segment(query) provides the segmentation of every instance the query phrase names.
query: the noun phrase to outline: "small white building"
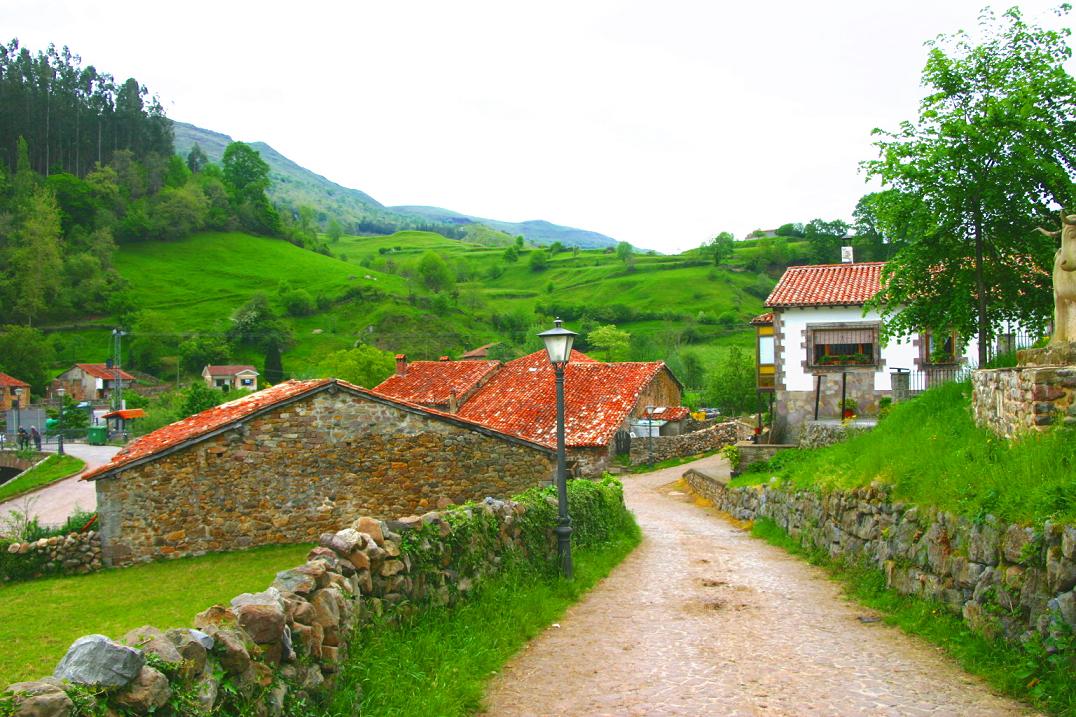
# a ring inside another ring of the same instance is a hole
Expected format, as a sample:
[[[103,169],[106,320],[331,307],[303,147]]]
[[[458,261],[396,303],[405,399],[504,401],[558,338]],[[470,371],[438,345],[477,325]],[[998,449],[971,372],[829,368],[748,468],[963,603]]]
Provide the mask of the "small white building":
[[[757,361],[760,390],[774,391],[773,432],[774,442],[795,442],[805,421],[842,418],[846,407],[863,416],[877,415],[879,399],[908,390],[915,391],[963,377],[975,364],[979,349],[976,338],[963,343],[953,331],[924,331],[903,339],[881,343],[881,315],[875,310],[865,310],[865,305],[880,289],[884,261],[789,267],[765,303],[773,311],[755,318],[758,340]],[[1005,326],[997,337],[1000,350],[1015,350],[1015,332]]]
[[[252,365],[208,365],[203,369],[202,376],[208,386],[222,391],[239,390],[253,391],[257,389],[257,379],[260,375]]]

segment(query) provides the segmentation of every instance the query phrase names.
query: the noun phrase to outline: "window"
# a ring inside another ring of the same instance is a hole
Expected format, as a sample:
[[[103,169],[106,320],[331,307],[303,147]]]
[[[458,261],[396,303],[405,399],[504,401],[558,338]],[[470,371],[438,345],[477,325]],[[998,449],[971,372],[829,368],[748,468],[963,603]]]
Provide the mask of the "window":
[[[252,386],[253,384],[253,379],[247,378],[243,378],[240,383],[244,386]]]
[[[878,346],[878,329],[875,324],[860,326],[852,325],[836,327],[808,327],[809,337],[808,348],[810,365],[814,367],[839,366],[875,366],[878,362],[877,350]]]
[[[926,364],[937,365],[954,364],[960,362],[958,353],[959,343],[958,337],[955,332],[925,332],[922,344],[926,352],[924,358]]]

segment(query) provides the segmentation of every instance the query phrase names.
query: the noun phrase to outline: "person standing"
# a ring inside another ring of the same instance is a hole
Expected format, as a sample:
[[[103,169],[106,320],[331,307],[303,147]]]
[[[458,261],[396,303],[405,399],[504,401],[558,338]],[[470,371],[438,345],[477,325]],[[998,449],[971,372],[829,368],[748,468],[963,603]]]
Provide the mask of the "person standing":
[[[42,448],[42,439],[41,435],[36,426],[31,426],[30,431],[30,436],[35,446],[36,452],[41,452]]]
[[[17,446],[19,450],[23,450],[29,447],[29,436],[25,428],[20,426],[17,432]]]

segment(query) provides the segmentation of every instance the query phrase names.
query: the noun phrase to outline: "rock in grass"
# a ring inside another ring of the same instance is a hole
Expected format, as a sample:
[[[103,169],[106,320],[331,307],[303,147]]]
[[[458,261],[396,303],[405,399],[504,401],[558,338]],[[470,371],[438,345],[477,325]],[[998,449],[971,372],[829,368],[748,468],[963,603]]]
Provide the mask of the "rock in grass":
[[[74,706],[72,701],[62,689],[56,685],[43,681],[17,683],[10,685],[7,690],[14,694],[15,716],[20,717],[70,717]]]
[[[53,676],[78,684],[112,687],[122,687],[136,679],[145,663],[145,658],[140,650],[113,642],[104,636],[95,634],[82,637],[75,641],[57,666]]]

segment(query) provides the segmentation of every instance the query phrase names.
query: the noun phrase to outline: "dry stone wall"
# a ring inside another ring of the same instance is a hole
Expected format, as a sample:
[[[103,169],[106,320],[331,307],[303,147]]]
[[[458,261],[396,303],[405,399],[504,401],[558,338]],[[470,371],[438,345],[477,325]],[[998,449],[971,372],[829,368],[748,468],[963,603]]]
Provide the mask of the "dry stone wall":
[[[551,451],[348,393],[324,391],[249,420],[237,428],[97,481],[98,507],[105,561],[112,565],[246,548],[260,544],[314,542],[320,533],[344,528],[352,515],[404,515],[491,496],[506,497],[551,480],[554,465]]]
[[[6,554],[0,557],[0,580],[18,579],[60,574],[83,574],[101,569],[103,565],[100,535],[95,530],[45,538],[34,541],[15,541],[2,547]]]
[[[973,412],[976,423],[1004,437],[1010,437],[1060,424],[1071,426],[1076,425],[1076,366],[1030,366],[1026,367],[979,370],[973,373]]]
[[[631,443],[630,454],[631,465],[637,465],[649,463],[651,455],[651,441],[653,461],[656,462],[708,452],[715,451],[725,446],[736,443],[745,427],[737,421],[726,421],[695,432],[671,436],[662,436],[634,438]]]
[[[1047,523],[1037,527],[1003,523],[990,516],[977,523],[953,514],[892,501],[885,489],[873,487],[823,494],[771,486],[731,487],[711,477],[690,470],[684,477],[692,488],[738,519],[770,518],[789,534],[809,546],[826,550],[830,555],[871,562],[884,570],[888,585],[902,593],[938,601],[960,615],[969,626],[988,635],[1017,639],[1029,632],[1046,633],[1064,624],[1076,629],[1076,526]]]
[[[354,626],[374,614],[394,618],[429,604],[446,605],[463,599],[484,579],[516,559],[551,568],[555,566],[554,509],[544,492],[517,502],[488,498],[477,504],[388,521],[363,516],[341,530],[322,534],[304,565],[280,572],[265,591],[238,595],[227,605],[215,605],[197,615],[191,627],[162,630],[147,625],[131,631],[117,641],[99,634],[82,637],[71,646],[50,678],[9,685],[16,717],[82,717],[87,702],[93,702],[92,715],[184,715],[237,714],[273,717],[321,714],[349,654],[358,655],[363,646],[354,642]],[[603,526],[628,520],[620,483],[580,481],[569,486],[578,533],[589,544],[600,543]],[[377,660],[372,653],[360,659]]]

